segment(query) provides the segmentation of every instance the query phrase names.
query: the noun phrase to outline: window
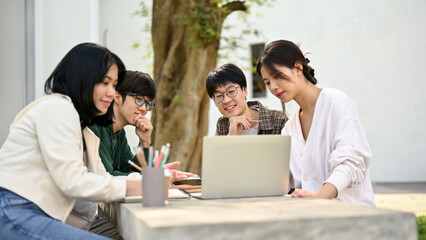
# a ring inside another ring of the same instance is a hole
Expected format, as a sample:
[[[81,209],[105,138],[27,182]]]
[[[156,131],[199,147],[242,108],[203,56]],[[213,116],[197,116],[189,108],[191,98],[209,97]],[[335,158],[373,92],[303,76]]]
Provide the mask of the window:
[[[256,73],[256,68],[258,61],[262,54],[265,48],[265,43],[259,43],[257,44],[251,44],[251,56],[252,66],[251,70],[252,76],[252,85],[253,93],[252,95],[254,98],[259,97],[265,97],[266,95],[266,91],[262,90],[259,85],[260,84],[264,85],[264,83],[263,82],[258,80]]]

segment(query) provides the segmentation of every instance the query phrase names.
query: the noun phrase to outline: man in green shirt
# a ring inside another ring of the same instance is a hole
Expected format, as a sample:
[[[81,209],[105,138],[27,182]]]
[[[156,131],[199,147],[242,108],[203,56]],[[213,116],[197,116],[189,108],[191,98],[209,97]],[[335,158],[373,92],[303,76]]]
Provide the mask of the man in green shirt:
[[[133,172],[139,172],[139,170],[131,166],[128,162],[128,159],[140,166],[139,162],[132,152],[128,144],[126,134],[124,127],[127,125],[135,126],[135,132],[139,139],[139,144],[143,149],[145,156],[148,156],[148,149],[151,143],[151,135],[153,128],[151,121],[144,116],[156,105],[152,102],[155,98],[156,94],[156,87],[151,77],[145,73],[134,71],[126,71],[126,76],[118,76],[124,79],[116,89],[116,95],[108,111],[113,111],[112,120],[114,124],[106,124],[108,114],[94,119],[89,127],[100,139],[99,153],[106,170],[112,175],[117,176],[126,176]],[[90,227],[89,231],[115,239],[123,239],[100,208],[99,214]],[[191,173],[173,170],[181,163],[177,161],[164,166],[170,170],[171,176],[171,182],[184,179],[194,175]]]
[[[135,126],[135,132],[140,141],[139,144],[143,149],[146,157],[148,154],[148,149],[151,143],[151,135],[153,128],[151,121],[145,115],[152,110],[155,105],[153,101],[156,95],[156,87],[153,80],[148,74],[136,71],[127,71],[123,81],[117,88],[116,95],[112,104],[108,110],[113,112],[113,124],[104,126],[99,119],[95,120],[95,124],[91,124],[90,128],[100,139],[99,153],[102,161],[107,171],[114,176],[127,175],[133,172],[139,172],[136,168],[132,167],[127,161],[130,160],[139,165],[138,160],[132,152],[128,144],[126,134],[124,127],[127,125]],[[182,180],[194,174],[178,171],[172,171],[172,180]],[[167,164],[166,168],[173,169],[180,165],[179,161]]]

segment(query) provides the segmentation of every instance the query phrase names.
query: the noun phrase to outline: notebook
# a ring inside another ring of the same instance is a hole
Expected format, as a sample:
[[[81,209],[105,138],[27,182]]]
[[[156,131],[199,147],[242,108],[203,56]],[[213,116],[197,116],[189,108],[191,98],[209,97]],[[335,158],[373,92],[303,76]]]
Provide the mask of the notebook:
[[[201,199],[225,198],[252,197],[271,196],[283,195],[288,192],[289,176],[289,164],[291,140],[290,136],[274,135],[250,135],[246,136],[224,136],[204,137],[202,149],[202,188]]]
[[[191,196],[184,192],[179,189],[169,189],[168,192],[168,199],[189,199],[190,197]],[[130,203],[141,203],[142,199],[142,196],[140,195],[138,196],[126,196],[123,200],[122,198],[121,202]]]

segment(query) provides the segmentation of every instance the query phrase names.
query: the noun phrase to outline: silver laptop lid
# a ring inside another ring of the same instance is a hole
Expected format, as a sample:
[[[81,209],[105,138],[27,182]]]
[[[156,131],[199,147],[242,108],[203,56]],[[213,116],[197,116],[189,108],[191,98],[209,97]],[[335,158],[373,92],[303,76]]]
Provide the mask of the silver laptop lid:
[[[218,198],[251,197],[283,195],[288,192],[289,176],[289,167],[290,149],[291,141],[290,136],[274,135],[262,135],[250,136],[226,136],[204,137],[203,140],[202,165],[202,198]]]

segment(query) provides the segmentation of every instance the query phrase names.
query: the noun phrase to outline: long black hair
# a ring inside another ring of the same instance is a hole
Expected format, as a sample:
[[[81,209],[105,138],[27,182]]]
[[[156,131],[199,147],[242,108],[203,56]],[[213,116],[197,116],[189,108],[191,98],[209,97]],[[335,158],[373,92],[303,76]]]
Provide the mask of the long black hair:
[[[100,112],[96,107],[93,98],[94,86],[103,81],[109,69],[112,65],[116,64],[118,68],[118,85],[120,84],[125,74],[125,66],[119,57],[104,47],[93,43],[81,43],[71,49],[59,63],[46,81],[44,89],[46,94],[59,93],[69,96],[72,100],[73,104],[79,115],[82,129]],[[109,111],[104,117],[112,123],[112,113]]]

